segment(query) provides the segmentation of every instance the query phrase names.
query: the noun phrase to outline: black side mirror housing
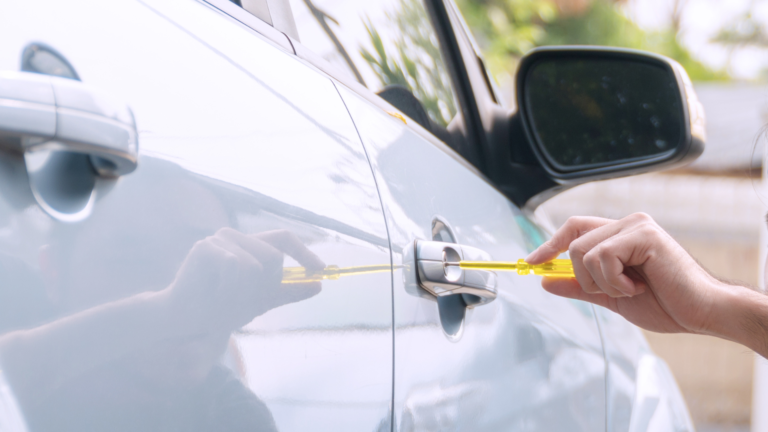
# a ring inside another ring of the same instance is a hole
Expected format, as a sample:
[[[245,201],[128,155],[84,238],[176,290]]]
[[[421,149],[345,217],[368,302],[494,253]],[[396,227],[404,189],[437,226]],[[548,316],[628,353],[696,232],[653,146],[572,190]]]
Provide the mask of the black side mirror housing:
[[[517,74],[517,112],[511,120],[520,124],[526,141],[547,177],[553,181],[544,190],[536,191],[534,187],[526,200],[528,206],[535,205],[567,187],[589,181],[624,176],[679,166],[691,162],[703,152],[705,139],[705,124],[704,113],[686,71],[676,62],[663,56],[634,50],[600,47],[574,46],[537,48],[522,58]]]

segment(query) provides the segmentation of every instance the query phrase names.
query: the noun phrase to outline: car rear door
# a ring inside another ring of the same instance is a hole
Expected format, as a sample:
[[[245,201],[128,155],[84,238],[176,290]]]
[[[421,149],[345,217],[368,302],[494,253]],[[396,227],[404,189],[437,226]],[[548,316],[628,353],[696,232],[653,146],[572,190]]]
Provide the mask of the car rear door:
[[[0,120],[6,136],[0,162],[0,364],[32,430],[282,430],[390,430],[392,387],[392,288],[389,243],[382,208],[368,160],[350,117],[332,81],[295,59],[288,38],[239,9],[225,13],[202,1],[121,0],[109,2],[78,0],[67,2],[4,2],[0,10],[0,113],[34,121],[22,108],[73,116],[124,132],[128,144],[123,150],[91,128],[80,129],[89,145],[84,147],[75,139],[12,140],[22,133]],[[22,86],[76,95],[72,106],[63,107],[63,100],[16,91]],[[91,166],[109,168],[115,163],[136,163],[135,171],[96,175]],[[350,276],[320,272],[324,266],[367,268]],[[176,299],[173,307],[152,306],[159,297]],[[229,288],[244,289],[242,298],[228,297]],[[138,141],[138,158],[132,161],[129,149]]]
[[[408,0],[357,3],[331,0],[296,0],[291,2],[300,40],[293,39],[298,55],[333,75],[371,161],[385,212],[393,256],[395,320],[394,431],[430,430],[568,430],[605,430],[605,362],[597,322],[591,305],[555,297],[541,290],[539,278],[498,273],[495,285],[496,298],[491,301],[466,293],[436,297],[419,285],[419,241],[438,241],[468,248],[483,259],[514,260],[524,257],[546,238],[533,216],[524,213],[486,181],[454,148],[474,161],[473,115],[458,66],[446,46],[446,31],[432,26],[447,14],[441,2]]]

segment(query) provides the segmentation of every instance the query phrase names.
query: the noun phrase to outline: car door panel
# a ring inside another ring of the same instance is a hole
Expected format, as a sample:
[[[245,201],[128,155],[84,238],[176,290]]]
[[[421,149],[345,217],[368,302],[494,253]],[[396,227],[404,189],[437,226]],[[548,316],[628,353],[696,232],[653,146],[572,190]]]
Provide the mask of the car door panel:
[[[40,287],[41,318],[23,324],[22,331],[87,310],[97,309],[142,292],[160,292],[173,283],[197,242],[226,229],[253,236],[277,231],[291,237],[327,265],[347,266],[380,265],[386,271],[329,280],[304,291],[287,285],[275,290],[277,307],[266,307],[255,319],[206,345],[204,339],[159,341],[150,350],[122,355],[119,369],[113,359],[56,386],[54,397],[26,410],[31,430],[174,430],[235,430],[256,424],[264,430],[387,430],[389,425],[392,384],[392,303],[389,243],[380,202],[368,161],[352,122],[332,82],[240,23],[201,2],[135,1],[99,2],[82,0],[34,5],[15,3],[0,6],[0,37],[5,48],[0,55],[0,70],[18,70],[22,49],[31,41],[44,41],[66,56],[86,84],[111,94],[131,107],[139,132],[139,168],[120,179],[96,178],[96,198],[91,215],[73,224],[44,212],[29,191],[24,160],[8,153],[0,154],[4,186],[0,188],[1,249],[5,261],[26,269],[3,274],[3,286]],[[208,405],[180,397],[183,385],[191,385]],[[53,274],[39,263],[51,254],[65,274]],[[160,385],[166,387],[132,407],[132,396]],[[208,388],[190,377],[209,383],[214,370],[226,376],[220,387]],[[297,267],[303,264],[287,254],[280,267]],[[277,240],[270,245],[288,250],[295,246]],[[105,348],[120,352],[115,340],[104,342]],[[253,289],[264,289],[258,279]]]
[[[497,300],[467,310],[460,331],[453,333],[446,325],[449,310],[419,287],[413,267],[413,243],[415,239],[432,240],[435,220],[444,222],[456,243],[481,249],[498,261],[524,257],[543,237],[531,221],[480,177],[446,153],[451,151],[422,139],[401,122],[341,85],[340,91],[357,127],[372,163],[385,210],[393,250],[395,319],[395,430],[605,430],[605,365],[600,337],[592,308],[586,304],[554,297],[541,290],[538,278],[499,273]]]

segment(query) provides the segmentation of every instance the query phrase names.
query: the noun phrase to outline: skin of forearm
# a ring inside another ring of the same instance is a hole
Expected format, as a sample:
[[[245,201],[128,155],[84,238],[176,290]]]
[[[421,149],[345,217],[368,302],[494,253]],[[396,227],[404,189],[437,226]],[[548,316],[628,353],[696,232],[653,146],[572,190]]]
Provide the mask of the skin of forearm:
[[[768,298],[765,294],[746,288],[741,288],[741,314],[737,315],[737,319],[742,329],[742,343],[752,349],[765,358],[768,358]]]
[[[177,334],[182,330],[180,322],[173,322],[165,291],[140,294],[118,301],[95,307],[36,328],[12,332],[0,337],[0,366],[4,371],[22,407],[30,406],[43,400],[59,386],[101,364],[118,358],[149,344]]]
[[[747,287],[719,282],[718,286],[713,287],[718,293],[711,315],[708,320],[708,326],[702,333],[724,338],[741,344],[753,350],[763,357],[768,359],[768,296]]]

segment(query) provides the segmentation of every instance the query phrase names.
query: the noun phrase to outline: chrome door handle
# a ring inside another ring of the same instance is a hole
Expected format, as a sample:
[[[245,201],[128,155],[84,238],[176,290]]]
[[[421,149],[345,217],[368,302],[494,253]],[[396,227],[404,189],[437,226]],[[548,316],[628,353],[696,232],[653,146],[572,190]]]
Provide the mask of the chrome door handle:
[[[491,261],[490,255],[479,249],[452,243],[417,240],[415,244],[415,258],[420,286],[435,296],[443,296],[461,294],[469,294],[478,297],[479,301],[467,306],[471,307],[488,303],[496,298],[497,294],[496,286],[497,278],[495,272],[479,270],[464,270],[456,266],[445,265],[449,262],[468,261]]]
[[[94,168],[100,175],[113,177],[128,174],[136,168],[138,159],[138,141],[135,121],[129,108],[123,104],[116,104],[81,82],[69,79],[26,72],[0,72],[0,147],[24,153],[39,150],[56,150],[88,154]]]

